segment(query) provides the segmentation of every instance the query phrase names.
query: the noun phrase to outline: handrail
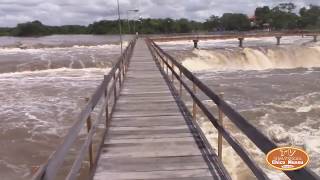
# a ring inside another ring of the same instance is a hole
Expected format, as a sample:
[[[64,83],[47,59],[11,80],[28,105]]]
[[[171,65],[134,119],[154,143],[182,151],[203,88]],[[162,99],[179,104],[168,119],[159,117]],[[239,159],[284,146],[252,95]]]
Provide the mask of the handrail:
[[[211,40],[218,39],[228,39],[241,38],[239,37],[245,38],[266,37],[278,36],[282,37],[289,36],[319,36],[320,32],[318,31],[281,31],[261,32],[252,32],[248,31],[250,32],[240,32],[215,34],[202,33],[200,34],[183,34],[173,35],[158,37],[151,37],[150,39],[154,41],[160,41],[158,42],[167,41],[188,40],[196,40],[194,39],[202,40],[213,39]]]
[[[147,41],[150,48],[154,57],[159,63],[163,70],[163,72],[165,68],[168,76],[169,76],[168,69],[170,69],[172,76],[172,84],[174,82],[173,78],[174,76],[178,80],[180,84],[180,88],[184,87],[191,97],[194,102],[198,106],[213,125],[224,138],[243,160],[248,166],[258,179],[269,179],[263,171],[250,156],[249,154],[233,136],[222,126],[214,116],[201,101],[197,96],[194,89],[199,89],[217,105],[220,111],[222,111],[253,143],[262,151],[266,154],[271,150],[278,147],[277,145],[255,127],[247,120],[243,117],[229,105],[221,98],[209,88],[186,68],[178,62],[170,55],[164,51],[152,40],[148,39]],[[320,177],[308,168],[304,168],[299,170],[293,171],[283,171],[287,176],[292,179],[297,179],[320,180]],[[192,82],[194,86],[192,90],[182,78],[182,75]],[[179,73],[175,71],[178,69]]]
[[[104,76],[104,79],[91,97],[82,111],[78,117],[78,119],[69,130],[62,143],[57,149],[49,158],[47,162],[43,165],[39,169],[34,175],[32,179],[35,180],[54,180],[72,145],[74,144],[78,137],[80,132],[84,127],[87,120],[88,133],[84,142],[80,148],[80,150],[73,164],[71,169],[66,178],[66,179],[71,180],[75,180],[81,168],[81,166],[85,157],[85,152],[89,150],[90,166],[91,172],[95,167],[97,163],[99,152],[97,153],[96,158],[93,157],[93,150],[92,145],[93,141],[93,137],[97,130],[99,124],[102,120],[105,112],[105,125],[106,127],[103,131],[103,136],[105,136],[108,128],[109,120],[114,110],[115,106],[123,80],[128,68],[130,59],[136,42],[136,38],[130,42],[128,46],[112,68],[107,75]],[[95,109],[98,103],[103,100],[103,102],[100,110],[98,114],[98,118],[92,126],[91,124],[91,114]],[[103,138],[98,146],[98,151],[100,151],[103,143]],[[109,112],[109,104],[111,100],[113,101],[112,107]],[[112,100],[112,90],[114,93],[114,99]],[[118,91],[117,90],[117,86],[119,80]],[[110,85],[111,81],[113,83]]]

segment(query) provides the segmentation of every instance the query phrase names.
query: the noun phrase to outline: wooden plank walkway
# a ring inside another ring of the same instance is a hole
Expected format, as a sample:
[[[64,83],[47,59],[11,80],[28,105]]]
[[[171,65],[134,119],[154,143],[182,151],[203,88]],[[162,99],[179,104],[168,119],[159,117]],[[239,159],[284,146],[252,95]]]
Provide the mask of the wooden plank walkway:
[[[143,39],[138,39],[131,61],[129,69],[112,118],[110,128],[106,137],[94,177],[95,180],[102,180],[149,179],[177,179],[186,180],[190,179],[201,180],[205,180],[214,179],[213,174],[204,158],[200,148],[189,128],[167,84],[154,61],[148,48]]]

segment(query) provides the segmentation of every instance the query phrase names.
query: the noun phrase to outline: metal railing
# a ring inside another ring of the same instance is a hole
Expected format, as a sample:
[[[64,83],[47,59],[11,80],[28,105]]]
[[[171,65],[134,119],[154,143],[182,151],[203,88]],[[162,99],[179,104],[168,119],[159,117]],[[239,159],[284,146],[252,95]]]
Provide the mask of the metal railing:
[[[65,179],[72,180],[77,179],[83,163],[88,153],[90,172],[87,178],[90,178],[96,167],[97,163],[107,130],[108,130],[109,121],[111,117],[116,104],[123,81],[128,68],[129,62],[135,45],[136,39],[133,39],[130,43],[116,63],[107,75],[104,76],[104,79],[90,99],[87,99],[87,103],[85,107],[81,112],[77,120],[69,130],[62,143],[54,153],[50,157],[46,163],[40,167],[38,171],[33,175],[33,180],[52,180],[56,179],[57,175],[69,152],[72,145],[74,145],[79,136],[80,131],[85,128],[85,124],[87,124],[87,133],[84,141],[72,165],[72,166]],[[97,146],[97,151],[93,152],[93,138],[97,131],[99,123],[100,125],[104,121],[105,127],[102,132],[103,136]],[[102,103],[100,104],[96,120],[93,123],[91,116],[92,112],[96,109],[98,102]]]
[[[223,97],[216,94],[195,76],[191,72],[178,62],[170,55],[162,50],[153,40],[147,38],[147,42],[154,58],[163,72],[167,75],[167,77],[171,82],[173,86],[176,79],[179,85],[174,89],[181,97],[183,89],[190,95],[193,101],[192,112],[193,119],[196,120],[197,112],[199,108],[207,118],[218,131],[218,155],[220,160],[222,157],[222,136],[251,170],[258,179],[269,179],[265,172],[264,172],[249,154],[247,150],[241,145],[223,125],[222,120],[224,115],[246,135],[262,152],[266,154],[277,147],[277,145],[261,132],[223,100]],[[283,171],[290,179],[297,179],[320,180],[319,176],[309,169],[305,167],[305,168],[293,171]],[[205,106],[197,95],[197,90],[199,90],[217,105],[219,112],[219,120],[217,120],[211,111]],[[185,80],[191,81],[193,87],[190,87]],[[204,132],[199,134],[204,136]]]
[[[261,32],[253,32],[249,31],[244,32],[224,33],[211,34],[206,33],[188,34],[184,34],[170,35],[157,37],[157,36],[152,37],[150,38],[154,41],[168,41],[189,40],[206,40],[227,39],[248,38],[275,37],[296,36],[314,36],[316,41],[317,36],[319,36],[320,32],[318,31],[307,31],[304,30],[300,31],[281,31]]]

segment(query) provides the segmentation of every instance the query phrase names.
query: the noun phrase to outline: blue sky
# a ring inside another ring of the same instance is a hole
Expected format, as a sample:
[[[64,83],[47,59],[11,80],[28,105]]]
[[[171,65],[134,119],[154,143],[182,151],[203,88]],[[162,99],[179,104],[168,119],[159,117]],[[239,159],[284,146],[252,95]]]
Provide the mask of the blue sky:
[[[41,20],[44,24],[53,25],[78,24],[84,25],[103,19],[116,19],[116,0],[0,0],[0,26],[14,26],[18,23],[35,20]],[[139,8],[140,12],[136,14],[131,13],[130,18],[136,18],[140,16],[144,17],[161,18],[167,17],[176,18],[187,18],[202,21],[209,17],[211,14],[220,15],[225,12],[244,13],[252,16],[256,7],[265,5],[274,6],[282,2],[294,2],[298,7],[307,6],[310,4],[320,5],[320,0],[293,0],[289,1],[281,0],[119,0],[121,5],[122,14],[123,18],[126,18],[126,10]]]

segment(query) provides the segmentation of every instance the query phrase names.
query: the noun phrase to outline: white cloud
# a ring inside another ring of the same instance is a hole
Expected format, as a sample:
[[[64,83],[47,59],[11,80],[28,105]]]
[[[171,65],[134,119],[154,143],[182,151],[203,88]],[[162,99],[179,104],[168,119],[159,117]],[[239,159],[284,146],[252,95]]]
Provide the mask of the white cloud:
[[[103,19],[113,19],[117,18],[117,0],[22,0],[0,0],[0,26],[14,26],[18,23],[34,20],[39,20],[45,24],[52,25],[77,24],[86,25],[95,21]],[[138,8],[141,11],[135,15],[131,13],[130,17],[140,17],[138,16],[146,17],[159,18],[170,17],[175,19],[180,18],[187,18],[197,20],[204,20],[213,14],[220,15],[226,12],[230,12],[245,13],[249,15],[252,15],[256,7],[266,5],[273,6],[283,2],[292,2],[300,7],[312,4],[320,5],[320,0],[258,0],[254,1],[250,0],[185,0],[181,1],[175,0],[119,0],[121,4],[122,17],[126,19],[126,11],[129,9],[134,9]]]

